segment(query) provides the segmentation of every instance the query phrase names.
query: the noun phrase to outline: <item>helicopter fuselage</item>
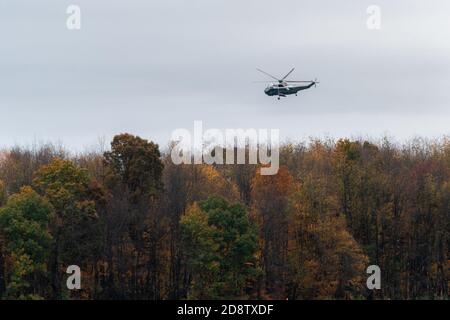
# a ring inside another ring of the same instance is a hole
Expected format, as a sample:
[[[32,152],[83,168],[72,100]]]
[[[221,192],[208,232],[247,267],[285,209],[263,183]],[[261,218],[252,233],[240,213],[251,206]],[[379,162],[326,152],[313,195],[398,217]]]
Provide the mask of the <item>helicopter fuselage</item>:
[[[311,83],[311,84],[304,86],[277,85],[273,85],[269,86],[264,90],[266,95],[271,96],[285,96],[295,94],[297,94],[299,91],[304,90],[311,88],[314,84],[314,82]]]

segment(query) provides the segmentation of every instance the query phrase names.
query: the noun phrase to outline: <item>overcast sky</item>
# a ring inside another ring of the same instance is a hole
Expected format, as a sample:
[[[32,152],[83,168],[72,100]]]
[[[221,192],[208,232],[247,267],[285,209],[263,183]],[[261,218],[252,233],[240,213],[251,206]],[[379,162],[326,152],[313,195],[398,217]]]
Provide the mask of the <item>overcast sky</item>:
[[[282,137],[304,139],[310,136],[369,136],[377,138],[387,134],[400,140],[416,136],[435,137],[450,133],[450,0],[389,0],[367,1],[363,0],[323,1],[280,0],[276,1],[254,0],[122,0],[0,0],[0,145],[27,144],[37,140],[61,141],[70,148],[79,149],[94,144],[100,136],[110,140],[115,133],[127,132],[140,135],[166,145],[172,131],[178,128],[193,129],[193,120],[203,120],[205,128],[279,128]],[[279,101],[264,94],[264,84],[252,82],[268,79],[254,69],[261,68],[280,77],[292,68],[296,67],[291,80],[306,80],[318,78],[321,83],[317,87]],[[82,29],[70,32],[66,27],[66,7],[71,4],[78,4],[82,11]],[[375,4],[381,8],[381,31],[367,29],[367,6]]]

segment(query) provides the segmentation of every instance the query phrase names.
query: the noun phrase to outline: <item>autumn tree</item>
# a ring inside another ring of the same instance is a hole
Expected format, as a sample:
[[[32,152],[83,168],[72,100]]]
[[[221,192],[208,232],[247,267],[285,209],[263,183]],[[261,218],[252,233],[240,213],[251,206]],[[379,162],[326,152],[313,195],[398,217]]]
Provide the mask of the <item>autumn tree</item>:
[[[2,207],[5,203],[6,205],[7,199],[7,192],[5,183],[1,180],[0,181],[0,207]]]
[[[277,175],[269,176],[261,175],[259,169],[252,182],[253,216],[260,229],[260,238],[262,250],[261,258],[264,269],[264,283],[268,294],[278,298],[284,297],[285,286],[286,264],[288,249],[288,234],[289,218],[288,201],[291,191],[293,180],[287,168],[282,165]]]
[[[362,297],[364,293],[364,273],[368,260],[361,248],[347,229],[345,217],[336,215],[337,206],[333,197],[325,194],[324,185],[319,176],[305,178],[302,184],[297,184],[291,197],[290,204],[292,219],[289,228],[289,245],[288,262],[289,270],[287,278],[287,293],[290,299],[346,299]]]
[[[5,264],[6,254],[5,252],[3,235],[0,232],[0,299],[3,297],[6,291],[6,276],[5,272],[6,272],[5,268]]]
[[[1,231],[0,232],[0,298],[2,297],[6,289],[5,276],[5,262],[4,243],[4,239],[3,239]],[[4,183],[0,179],[0,208],[4,206],[6,204],[7,200],[7,196],[6,187]]]
[[[160,198],[163,187],[162,178],[163,165],[158,145],[136,136],[122,134],[114,137],[111,146],[111,151],[105,152],[104,157],[105,174],[104,181],[109,193],[107,224],[108,249],[109,282],[114,284],[113,265],[114,257],[119,261],[117,267],[118,283],[123,287],[127,282],[125,278],[127,265],[131,268],[132,276],[130,287],[131,297],[144,296],[154,299],[160,298],[161,294],[160,271],[161,273],[160,249],[165,231],[162,227],[165,221],[160,213]]]
[[[222,170],[212,166],[205,165],[183,164],[177,165],[173,163],[169,151],[163,159],[164,165],[163,179],[164,183],[164,199],[163,208],[164,214],[169,220],[168,236],[169,266],[169,297],[172,299],[178,299],[186,297],[188,289],[187,285],[189,281],[186,277],[185,271],[187,267],[183,258],[181,233],[180,228],[180,220],[182,215],[186,212],[187,208],[195,202],[203,201],[213,196],[220,197],[236,203],[239,199],[239,193],[238,188],[235,183],[222,174]]]
[[[64,149],[60,146],[47,143],[48,144],[37,144],[28,148],[15,146],[8,150],[0,153],[0,180],[3,180],[7,191],[10,194],[19,192],[22,187],[31,185],[34,173],[38,168],[51,162],[56,157],[65,158],[67,155]]]
[[[226,200],[219,198],[209,198],[208,200],[192,205],[181,219],[181,225],[184,254],[187,261],[190,285],[188,298],[196,299],[240,298],[246,295],[246,285],[256,277],[257,273],[255,255],[257,247],[257,235],[246,211],[240,204],[229,204]]]
[[[52,277],[52,284],[55,298],[61,298],[61,281],[62,267],[75,264],[81,267],[93,264],[99,257],[100,245],[99,218],[90,179],[86,171],[77,167],[72,161],[56,158],[49,164],[41,167],[35,174],[33,184],[37,191],[51,203],[55,211],[55,218],[52,222],[53,247],[51,259]]]
[[[52,218],[52,208],[49,203],[30,188],[26,187],[21,190],[20,193],[11,196],[6,205],[0,211],[0,235],[4,240],[8,264],[5,269],[7,270],[6,278],[6,288],[5,297],[12,299],[38,299],[46,297],[48,293],[47,272],[47,260],[50,249],[52,238],[49,231],[49,224]]]
[[[0,290],[0,298],[152,299],[221,298],[322,299],[448,299],[450,272],[450,146],[448,137],[439,140],[415,139],[400,144],[384,138],[377,142],[355,139],[313,139],[307,142],[286,143],[280,147],[280,170],[276,176],[261,176],[258,165],[215,165],[173,164],[169,150],[161,155],[157,144],[128,134],[115,136],[108,153],[103,147],[72,155],[61,148],[49,145],[4,149],[0,151]],[[65,267],[70,264],[81,265],[83,281],[82,291],[63,290]],[[374,264],[381,268],[382,290],[367,290],[364,285],[367,266]]]

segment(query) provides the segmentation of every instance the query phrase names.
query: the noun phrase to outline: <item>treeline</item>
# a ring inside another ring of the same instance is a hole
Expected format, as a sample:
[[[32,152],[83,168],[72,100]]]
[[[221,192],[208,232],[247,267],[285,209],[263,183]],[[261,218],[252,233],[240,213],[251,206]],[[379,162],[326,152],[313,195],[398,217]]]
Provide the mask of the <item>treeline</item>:
[[[368,299],[448,299],[450,275],[450,140],[436,141],[415,140],[400,147],[385,139],[377,143],[355,140],[314,140],[307,143],[284,144],[280,152],[280,170],[276,176],[262,176],[257,165],[173,165],[169,152],[161,152],[157,144],[128,134],[115,136],[108,151],[73,155],[62,148],[46,145],[34,148],[11,148],[0,153],[0,297],[4,299]],[[82,289],[70,291],[66,286],[66,267],[77,264],[82,270]],[[368,291],[366,267],[377,264],[381,269],[381,290]]]

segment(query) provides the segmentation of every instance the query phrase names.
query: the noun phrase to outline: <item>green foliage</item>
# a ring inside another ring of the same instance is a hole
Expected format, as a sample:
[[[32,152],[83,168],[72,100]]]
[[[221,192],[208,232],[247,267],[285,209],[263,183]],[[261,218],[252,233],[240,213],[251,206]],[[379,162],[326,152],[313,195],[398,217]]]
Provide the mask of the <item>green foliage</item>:
[[[125,296],[135,297],[138,292],[145,292],[145,296],[152,299],[160,298],[159,277],[162,267],[159,262],[160,244],[166,232],[165,227],[167,217],[159,210],[161,197],[163,189],[162,178],[163,165],[158,145],[136,136],[125,134],[114,136],[111,146],[111,152],[104,152],[104,182],[108,200],[105,224],[108,236],[107,240],[110,247],[107,255],[110,262],[116,255],[118,262],[118,268],[129,269],[133,278],[127,286],[129,289]],[[127,280],[123,274],[118,274],[118,281],[122,287]],[[112,280],[108,284],[110,292],[117,289]],[[109,269],[109,277],[113,277],[113,270]],[[145,278],[139,282],[138,278]],[[146,255],[141,253],[150,252]]]
[[[65,160],[54,156],[66,157],[66,152],[49,148],[30,150],[15,148],[1,152],[0,165],[0,297],[15,299],[185,299],[267,298],[272,299],[357,299],[370,297],[376,299],[445,299],[449,297],[450,198],[450,141],[429,142],[418,139],[398,148],[385,139],[380,143],[344,139],[285,145],[280,151],[280,170],[276,176],[261,176],[256,165],[173,165],[168,152],[162,159],[157,144],[128,134],[120,134],[113,139],[110,153],[95,152]],[[70,264],[78,264],[82,270],[82,291],[64,291],[65,268]],[[365,289],[366,267],[372,264],[379,265],[382,271],[382,290],[370,291]]]
[[[250,223],[247,213],[240,204],[229,204],[226,200],[218,198],[209,198],[209,199],[191,207],[181,219],[182,236],[184,247],[184,253],[187,258],[187,263],[192,279],[192,287],[187,297],[194,299],[238,298],[244,296],[247,282],[256,276],[257,271],[255,267],[255,254],[257,247],[257,239],[256,232]]]
[[[55,235],[56,244],[59,248],[58,258],[62,262],[68,264],[81,264],[92,259],[98,250],[99,244],[99,234],[98,215],[96,209],[96,205],[88,174],[85,170],[77,167],[72,161],[56,158],[50,164],[43,166],[35,173],[33,183],[36,189],[51,203],[55,210],[56,215],[56,219],[53,224],[53,231]]]
[[[41,167],[34,175],[33,184],[39,192],[43,193],[49,200],[61,216],[70,214],[70,211],[75,209],[77,200],[85,195],[88,189],[89,177],[85,170],[77,168],[73,162],[56,158],[49,164]]]
[[[188,269],[192,275],[192,281],[189,298],[207,298],[216,296],[214,285],[219,273],[219,266],[217,262],[218,257],[216,253],[219,246],[213,239],[214,227],[209,225],[207,214],[200,209],[197,205],[193,205],[181,219],[182,238],[183,248],[183,254],[187,260],[187,265]]]
[[[107,171],[106,179],[108,186],[112,189],[119,183],[125,185],[132,198],[137,200],[140,196],[154,195],[162,188],[161,177],[162,177],[163,165],[160,159],[160,153],[157,145],[144,139],[127,134],[122,134],[114,137],[111,146],[111,151],[104,154],[105,164]]]
[[[4,207],[0,211],[0,226],[6,240],[6,252],[11,258],[11,264],[9,276],[11,280],[8,284],[6,294],[7,298],[17,298],[22,299],[37,298],[33,294],[35,288],[39,286],[37,282],[37,277],[47,272],[46,263],[52,238],[49,232],[48,227],[53,215],[51,205],[30,188],[27,187],[22,189],[20,193],[12,196]]]

